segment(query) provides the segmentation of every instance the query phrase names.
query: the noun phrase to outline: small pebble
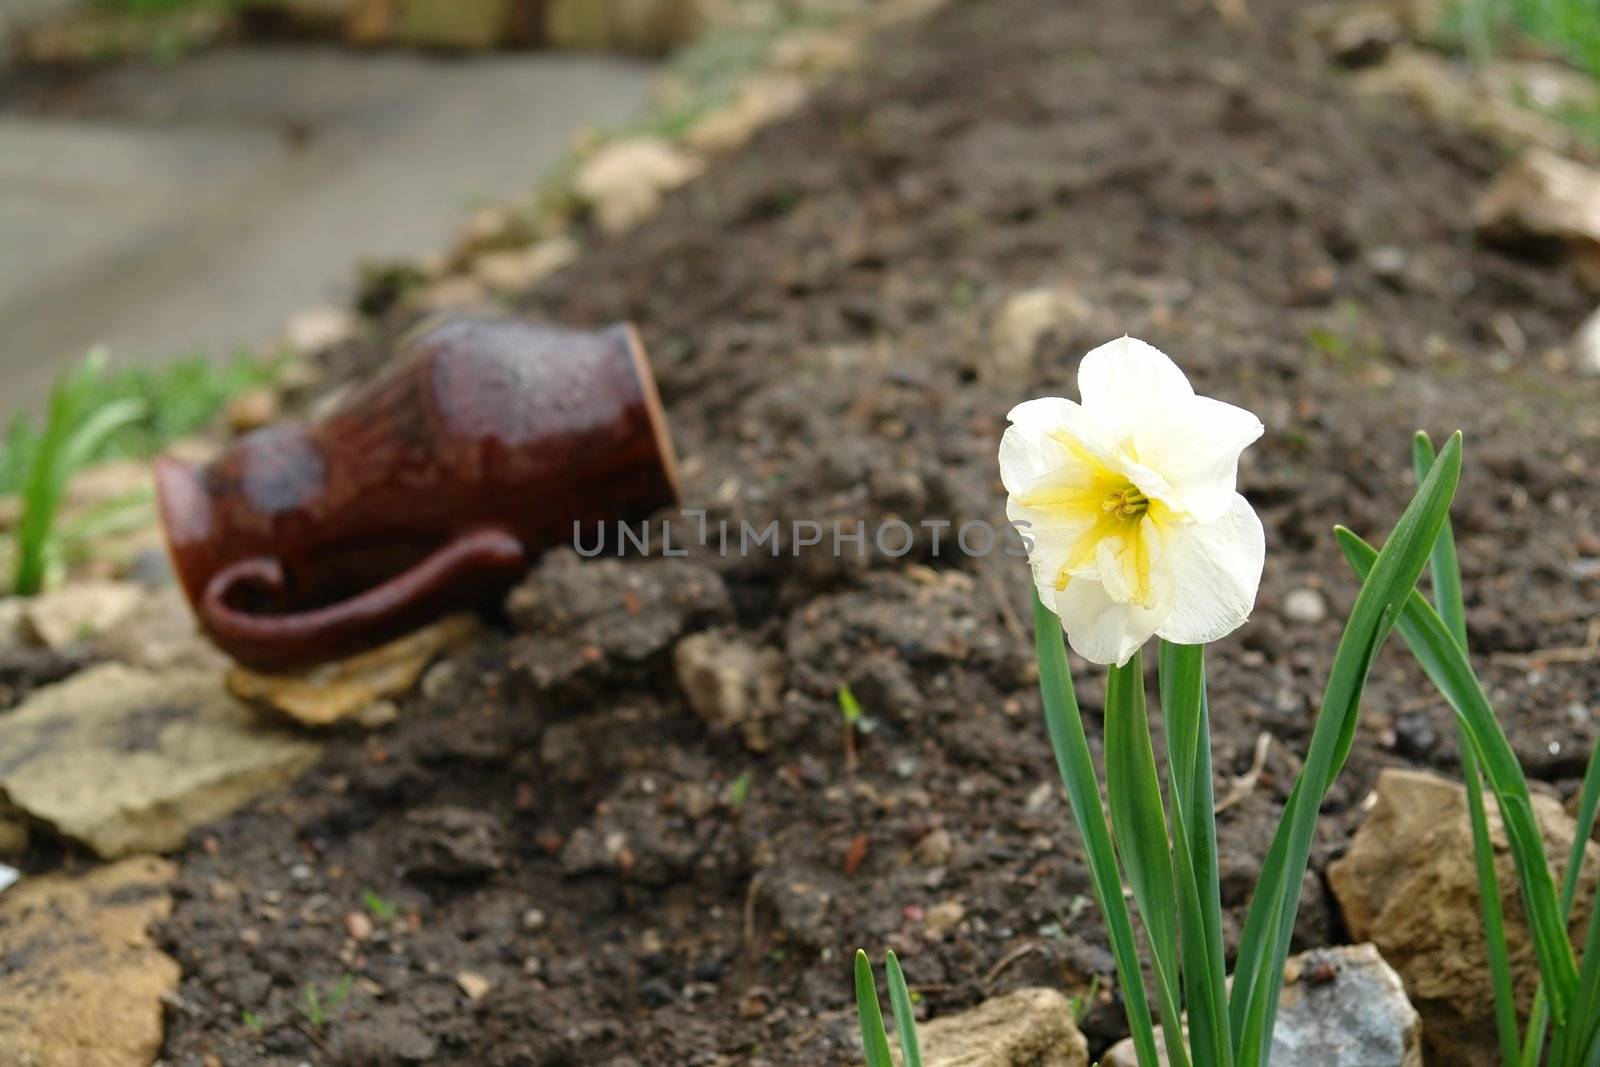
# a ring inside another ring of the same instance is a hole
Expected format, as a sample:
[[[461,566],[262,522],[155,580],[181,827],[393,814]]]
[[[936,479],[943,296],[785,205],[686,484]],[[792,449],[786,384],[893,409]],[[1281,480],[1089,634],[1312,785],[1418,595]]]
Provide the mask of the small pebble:
[[[344,917],[344,923],[347,934],[353,939],[359,942],[364,942],[372,936],[374,929],[372,921],[365,913],[358,911],[351,911]]]
[[[1301,588],[1292,591],[1285,597],[1282,609],[1284,617],[1292,623],[1308,625],[1320,622],[1327,617],[1327,607],[1325,599],[1317,589]]]
[[[469,1000],[476,1001],[481,999],[492,989],[492,983],[484,976],[475,972],[465,971],[456,974],[456,980],[458,985]]]
[[[534,907],[524,912],[521,919],[522,926],[525,931],[533,932],[542,929],[546,923],[546,914],[541,910]]]

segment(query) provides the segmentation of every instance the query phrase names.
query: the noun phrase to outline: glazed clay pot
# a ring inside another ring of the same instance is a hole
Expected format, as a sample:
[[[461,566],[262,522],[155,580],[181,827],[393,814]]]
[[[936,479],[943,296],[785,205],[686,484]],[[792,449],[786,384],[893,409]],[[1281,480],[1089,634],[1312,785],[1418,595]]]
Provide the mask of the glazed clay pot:
[[[218,647],[245,664],[266,669],[297,667],[338,658],[391,639],[449,611],[493,601],[518,579],[539,551],[572,539],[575,525],[640,518],[677,499],[675,462],[659,398],[638,336],[629,324],[582,332],[508,319],[456,316],[420,329],[406,342],[389,370],[315,425],[268,427],[243,436],[212,464],[198,470],[167,458],[156,462],[158,505],[177,574],[206,634]]]

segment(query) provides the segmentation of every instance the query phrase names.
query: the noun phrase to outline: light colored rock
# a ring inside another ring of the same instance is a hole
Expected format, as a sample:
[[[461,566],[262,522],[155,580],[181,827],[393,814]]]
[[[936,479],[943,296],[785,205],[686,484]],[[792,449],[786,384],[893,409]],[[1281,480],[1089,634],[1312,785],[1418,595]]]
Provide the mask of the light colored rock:
[[[1561,152],[1582,144],[1573,128],[1523,105],[1512,95],[1501,91],[1490,80],[1433,51],[1403,47],[1394,48],[1387,63],[1360,71],[1354,78],[1357,91],[1374,97],[1398,96],[1407,99],[1438,122],[1468,128],[1515,150],[1534,145]]]
[[[1422,1022],[1399,977],[1371,943],[1310,951],[1288,959],[1270,1056],[1273,1067],[1422,1067]],[[1126,1039],[1109,1049],[1099,1067],[1138,1067],[1132,1039]],[[1164,1037],[1157,1033],[1161,1062],[1166,1063]]]
[[[934,1020],[919,1028],[925,1067],[1089,1067],[1087,1041],[1074,1025],[1072,1007],[1066,996],[1052,989],[1026,988],[988,1000],[967,1011]]]
[[[181,972],[176,962],[156,948],[148,929],[171,914],[169,886],[176,873],[174,864],[151,857],[136,857],[77,876],[51,875],[25,880],[0,897],[0,943],[19,954],[0,973],[0,1058],[19,1067],[148,1067],[159,1054],[163,1038],[164,997],[176,990]]]
[[[550,45],[560,48],[597,51],[629,51],[647,54],[663,54],[693,40],[705,25],[707,4],[702,0],[546,0],[545,37]]]
[[[664,192],[688,182],[703,170],[703,162],[657,137],[638,137],[612,143],[602,148],[581,167],[574,182],[575,191],[590,205],[597,223],[605,231],[614,233],[629,229],[659,211]]]
[[[27,631],[39,642],[58,652],[77,642],[88,640],[111,629],[135,609],[144,595],[142,588],[132,582],[90,581],[69,584],[30,599],[26,607],[25,620]]]
[[[472,264],[473,278],[492,291],[506,293],[518,293],[530,289],[541,280],[573,261],[578,253],[578,246],[571,238],[556,237],[522,249],[488,252],[477,257]]]
[[[230,661],[201,634],[187,600],[178,586],[169,585],[144,593],[132,609],[116,623],[92,640],[94,649],[109,658],[137,667],[160,671],[182,668],[220,672]]]
[[[353,311],[338,306],[320,306],[306,309],[292,316],[283,327],[283,341],[286,346],[301,354],[310,356],[317,355],[359,336],[361,331],[361,321]]]
[[[492,981],[477,972],[463,971],[456,975],[456,980],[459,987],[469,1000],[474,1001],[480,1000],[492,990]]]
[[[152,672],[110,662],[87,669],[58,684],[35,691],[22,705],[0,718],[0,791],[19,809],[106,858],[178,849],[192,828],[222,817],[253,797],[287,782],[317,758],[319,744],[262,724],[254,713],[224,692],[214,671]]]
[[[0,649],[11,648],[28,643],[31,636],[26,625],[26,619],[28,599],[16,596],[0,597]]]
[[[1299,588],[1289,592],[1284,599],[1282,611],[1286,620],[1295,624],[1310,625],[1323,621],[1327,615],[1327,606],[1325,598],[1319,590],[1312,588]]]
[[[406,297],[405,302],[407,306],[420,312],[434,312],[482,309],[492,306],[493,301],[486,286],[475,278],[467,276],[450,276],[442,279]]]
[[[679,682],[692,709],[714,729],[739,729],[748,747],[761,752],[768,746],[761,720],[778,710],[785,665],[782,653],[775,649],[759,647],[712,630],[685,636],[674,649],[674,663]]]
[[[2,894],[21,880],[21,873],[17,869],[0,863],[0,894]]]
[[[1328,866],[1328,881],[1353,937],[1372,941],[1402,977],[1422,1015],[1429,1062],[1487,1066],[1497,1061],[1491,990],[1464,787],[1422,772],[1392,769],[1380,773],[1373,810],[1352,840],[1348,854]],[[1508,911],[1507,931],[1513,972],[1522,1012],[1526,1014],[1538,974],[1518,901],[1518,883],[1493,798],[1487,799],[1500,889]],[[1563,869],[1576,827],[1557,800],[1535,792],[1532,805],[1552,863]],[[1588,846],[1571,929],[1581,936],[1600,880],[1600,847]]]
[[[400,42],[421,47],[463,50],[487,50],[507,41],[514,0],[397,0],[393,34]]]
[[[1600,292],[1600,170],[1543,150],[1533,149],[1497,176],[1474,207],[1473,224],[1482,238],[1503,245],[1539,249],[1553,244],[1565,250],[1579,278],[1590,288]]]
[[[270,675],[235,664],[226,674],[228,690],[239,698],[289,716],[304,725],[322,727],[358,715],[371,704],[409,692],[434,658],[468,638],[478,627],[473,615],[455,615],[370,651],[294,674]]]
[[[1576,333],[1571,344],[1574,364],[1579,373],[1589,376],[1600,376],[1600,309],[1596,309],[1584,322]]]
[[[258,388],[245,391],[231,398],[224,407],[224,419],[230,431],[239,435],[265,426],[277,419],[279,412],[279,398],[273,390],[265,388]]]
[[[1041,287],[1013,294],[1002,306],[991,323],[989,345],[978,354],[977,373],[980,380],[992,384],[1023,381],[1031,373],[1041,343],[1052,333],[1069,330],[1086,322],[1092,312],[1085,300],[1071,291],[1061,287]]]
[[[812,76],[825,75],[855,64],[860,57],[861,43],[859,36],[846,31],[820,31],[791,33],[776,41],[769,50],[768,61],[775,69]]]
[[[733,101],[698,120],[685,134],[685,143],[695,151],[710,154],[728,151],[741,146],[764,127],[796,111],[805,100],[807,87],[800,77],[774,75],[752,79],[743,86]]]

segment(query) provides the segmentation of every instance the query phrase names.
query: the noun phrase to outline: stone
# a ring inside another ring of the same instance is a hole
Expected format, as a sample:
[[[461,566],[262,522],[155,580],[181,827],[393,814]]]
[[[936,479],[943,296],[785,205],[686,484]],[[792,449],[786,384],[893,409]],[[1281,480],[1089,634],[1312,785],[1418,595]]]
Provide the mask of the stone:
[[[1497,176],[1474,207],[1473,222],[1479,236],[1490,243],[1539,254],[1554,251],[1564,252],[1583,284],[1600,292],[1600,170],[1541,149],[1532,149]]]
[[[92,639],[92,647],[98,654],[137,667],[160,671],[176,668],[186,668],[219,672],[230,662],[201,632],[182,590],[174,584],[144,594],[129,612],[105,631]]]
[[[1024,381],[1031,374],[1041,343],[1049,336],[1081,326],[1090,317],[1091,311],[1086,301],[1069,290],[1053,287],[1041,287],[1017,293],[1008,298],[996,315],[990,327],[989,345],[978,353],[977,373],[980,381],[992,384]]]
[[[1308,951],[1287,960],[1270,1055],[1272,1067],[1422,1067],[1422,1022],[1400,979],[1371,943]],[[1100,1062],[1101,1067],[1138,1067],[1132,1039],[1126,1039],[1111,1048]],[[1167,1062],[1164,1042],[1158,1028],[1157,1039],[1163,1065]]]
[[[1583,323],[1575,334],[1571,345],[1574,357],[1573,362],[1578,372],[1587,376],[1600,376],[1600,309],[1596,309]]]
[[[487,252],[477,257],[472,264],[473,277],[491,291],[503,293],[521,293],[533,288],[537,283],[574,260],[578,251],[577,243],[566,237],[557,237],[520,249]]]
[[[713,631],[691,634],[680,640],[673,654],[678,681],[692,709],[715,729],[738,729],[750,749],[763,752],[767,746],[760,720],[779,711],[785,664],[781,651],[756,646],[732,636]]]
[[[133,582],[89,581],[69,584],[30,599],[26,605],[25,628],[37,641],[58,652],[78,642],[88,640],[109,630],[134,610],[144,596],[143,590]]]
[[[546,0],[544,36],[547,43],[558,48],[591,51],[628,51],[654,55],[664,54],[694,40],[706,24],[705,0]]]
[[[1284,598],[1282,610],[1285,619],[1290,622],[1303,625],[1312,625],[1323,621],[1327,615],[1327,606],[1325,598],[1319,590],[1312,588],[1298,588],[1288,593]]]
[[[1339,65],[1352,68],[1370,66],[1383,60],[1392,48],[1406,40],[1408,32],[1395,5],[1387,0],[1378,0],[1372,3],[1339,6],[1335,8],[1313,9],[1307,19],[1309,32],[1315,37],[1330,60]]]
[[[236,664],[226,671],[227,689],[241,700],[286,715],[305,726],[324,727],[360,715],[369,705],[410,691],[430,663],[440,654],[459,645],[477,630],[477,619],[469,614],[450,617],[370,651],[294,674],[267,674]]]
[[[470,1001],[479,1001],[492,990],[492,981],[477,972],[463,971],[456,975],[457,984]]]
[[[712,154],[729,151],[743,145],[762,128],[796,111],[806,98],[806,85],[800,77],[771,75],[752,79],[743,86],[731,102],[699,119],[684,135],[685,143],[697,152]]]
[[[967,1011],[933,1020],[918,1029],[925,1067],[1089,1067],[1087,1041],[1075,1026],[1072,1005],[1059,991],[1045,988],[1025,988],[988,1000]]]
[[[428,48],[477,51],[493,48],[508,40],[514,0],[398,0],[393,28],[396,39],[402,43]]]
[[[1418,771],[1386,769],[1379,775],[1373,808],[1352,840],[1348,854],[1328,866],[1327,880],[1353,938],[1370,940],[1399,973],[1422,1015],[1428,1062],[1489,1066],[1497,1062],[1492,1000],[1465,789],[1457,783]],[[1486,796],[1501,895],[1507,910],[1507,931],[1514,982],[1524,1017],[1538,976],[1520,905],[1517,879],[1494,801]],[[1531,802],[1551,860],[1560,872],[1572,843],[1576,825],[1556,799],[1535,792]],[[1600,879],[1600,845],[1588,847],[1570,930],[1581,937]]]
[[[1509,94],[1499,92],[1489,79],[1478,76],[1450,58],[1429,50],[1395,47],[1387,62],[1361,70],[1355,76],[1355,88],[1363,94],[1381,97],[1399,96],[1407,99],[1436,121],[1472,130],[1516,151],[1533,144],[1554,151],[1576,150],[1583,144],[1574,129],[1521,103]]]
[[[21,872],[14,868],[0,863],[0,894],[2,894],[21,880]]]
[[[171,915],[172,903],[169,887],[177,872],[174,864],[152,857],[135,857],[79,875],[48,875],[25,880],[0,897],[0,943],[8,947],[7,965],[0,972],[0,1045],[8,1063],[37,1067],[148,1067],[160,1053],[164,1032],[164,998],[177,990],[180,966],[155,946],[149,928]]]
[[[335,306],[321,306],[307,309],[292,316],[283,327],[282,339],[285,346],[303,355],[316,356],[359,337],[362,330],[360,318],[351,310]]]
[[[657,137],[642,136],[614,142],[602,148],[583,164],[574,181],[574,190],[590,207],[597,224],[607,233],[616,233],[632,228],[656,213],[662,204],[664,193],[695,178],[704,169],[701,161]]]
[[[242,434],[265,426],[277,419],[279,412],[279,398],[273,390],[266,388],[256,388],[244,391],[233,397],[225,404],[223,415],[225,423],[233,434]]]
[[[64,681],[37,691],[0,719],[0,792],[32,819],[110,859],[143,852],[163,852],[180,848],[192,828],[221,818],[259,794],[287,783],[317,758],[319,744],[269,726],[223,690],[214,672],[187,670],[156,672],[108,662],[85,670]]]

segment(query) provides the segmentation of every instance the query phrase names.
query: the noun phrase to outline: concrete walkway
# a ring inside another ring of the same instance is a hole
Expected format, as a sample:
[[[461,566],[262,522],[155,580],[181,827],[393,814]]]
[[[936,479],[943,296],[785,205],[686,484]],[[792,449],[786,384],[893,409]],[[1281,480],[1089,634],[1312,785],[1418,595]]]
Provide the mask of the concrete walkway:
[[[289,314],[305,306],[350,296],[357,259],[421,255],[442,250],[476,204],[525,192],[586,125],[622,122],[642,107],[652,71],[645,63],[536,53],[456,59],[298,47],[220,50],[168,66],[137,64],[99,74],[70,93],[0,108],[0,413],[38,406],[58,368],[103,341],[115,362],[158,360],[201,350],[217,355],[270,336]]]

